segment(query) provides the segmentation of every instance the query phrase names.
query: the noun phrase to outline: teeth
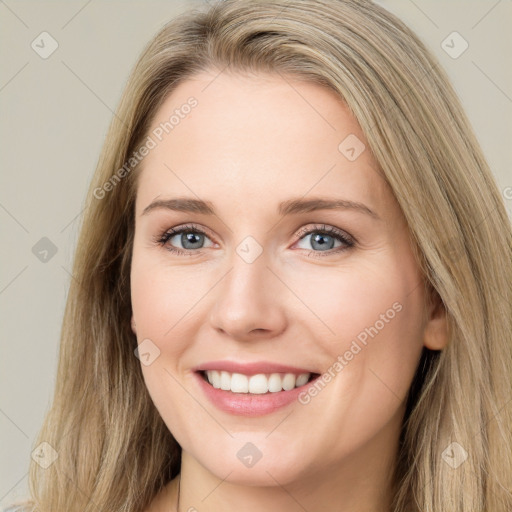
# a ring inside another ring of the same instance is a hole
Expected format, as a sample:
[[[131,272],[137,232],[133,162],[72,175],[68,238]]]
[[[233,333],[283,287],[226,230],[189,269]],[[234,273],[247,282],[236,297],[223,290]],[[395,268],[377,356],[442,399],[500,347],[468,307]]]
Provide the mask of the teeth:
[[[303,385],[307,383],[309,379],[310,375],[311,374],[301,374],[297,377],[296,381],[295,386],[298,387]]]
[[[271,374],[268,380],[268,388],[270,392],[278,392],[282,390],[283,389],[282,384],[282,378],[280,374],[276,373],[272,374]]]
[[[295,386],[295,382],[296,378],[295,375],[291,374],[285,374],[284,379],[283,377],[282,385],[284,390],[290,390],[294,388]]]
[[[256,394],[263,394],[268,392],[268,380],[265,375],[261,374],[257,374],[250,377],[248,381],[248,392]]]
[[[237,393],[248,393],[249,389],[249,380],[247,376],[242,374],[234,373],[231,377],[231,391]]]
[[[220,372],[220,389],[225,390],[230,390],[231,382],[231,375],[224,371]]]
[[[224,371],[210,370],[205,371],[209,383],[215,388],[236,393],[264,394],[269,392],[273,393],[285,390],[290,390],[303,385],[309,381],[311,374],[305,373],[297,375],[290,373],[286,373],[258,374],[250,376],[238,373],[232,373]]]

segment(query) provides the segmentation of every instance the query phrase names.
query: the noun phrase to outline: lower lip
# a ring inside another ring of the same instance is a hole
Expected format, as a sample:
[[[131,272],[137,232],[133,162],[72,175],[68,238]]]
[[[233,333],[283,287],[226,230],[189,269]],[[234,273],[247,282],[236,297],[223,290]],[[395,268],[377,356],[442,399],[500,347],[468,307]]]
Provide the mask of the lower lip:
[[[291,390],[262,394],[236,393],[215,388],[207,382],[198,371],[195,374],[203,391],[206,396],[216,407],[225,412],[236,415],[245,416],[259,416],[269,414],[282,408],[297,400],[300,393],[314,381],[311,381],[304,385]]]

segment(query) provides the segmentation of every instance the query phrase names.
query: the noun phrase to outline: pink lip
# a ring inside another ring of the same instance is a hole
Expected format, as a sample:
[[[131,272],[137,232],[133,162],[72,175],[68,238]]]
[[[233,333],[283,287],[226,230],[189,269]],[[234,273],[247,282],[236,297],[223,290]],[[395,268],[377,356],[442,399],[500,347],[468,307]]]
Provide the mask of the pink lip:
[[[298,400],[298,395],[316,380],[314,379],[304,385],[291,390],[262,394],[236,393],[215,388],[205,380],[198,369],[194,374],[202,391],[212,404],[222,411],[235,415],[251,417],[260,416],[274,412]],[[271,365],[271,370],[267,373],[309,373],[305,370],[299,370],[288,367],[279,366],[279,368],[287,368],[287,371],[278,371],[276,365]],[[245,364],[241,370],[240,365],[236,365],[237,372],[250,375]],[[267,369],[270,367],[258,365],[258,371],[252,374],[268,372],[261,369]],[[236,371],[227,369],[227,366],[221,365],[225,371]],[[214,368],[219,369],[219,365]]]
[[[214,361],[202,364],[192,369],[194,371],[200,371],[213,370],[226,371],[232,373],[239,373],[250,376],[257,374],[286,373],[292,373],[297,375],[305,373],[316,373],[311,370],[298,368],[279,364],[269,362],[239,363],[232,361],[219,360],[221,361]]]

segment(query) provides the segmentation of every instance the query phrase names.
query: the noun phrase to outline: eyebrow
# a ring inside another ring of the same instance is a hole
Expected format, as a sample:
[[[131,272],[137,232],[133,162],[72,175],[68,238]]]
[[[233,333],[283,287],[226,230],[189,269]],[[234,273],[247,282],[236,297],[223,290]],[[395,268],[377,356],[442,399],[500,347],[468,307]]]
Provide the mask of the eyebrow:
[[[307,213],[318,210],[331,209],[352,210],[369,215],[375,219],[381,220],[378,214],[362,203],[341,199],[334,199],[317,197],[308,199],[298,198],[285,201],[280,203],[278,207],[278,213],[283,216],[293,214]],[[159,209],[166,209],[175,211],[197,213],[207,215],[216,215],[214,207],[211,202],[190,198],[174,198],[170,199],[159,199],[155,200],[144,209],[141,215],[145,215],[154,210]]]

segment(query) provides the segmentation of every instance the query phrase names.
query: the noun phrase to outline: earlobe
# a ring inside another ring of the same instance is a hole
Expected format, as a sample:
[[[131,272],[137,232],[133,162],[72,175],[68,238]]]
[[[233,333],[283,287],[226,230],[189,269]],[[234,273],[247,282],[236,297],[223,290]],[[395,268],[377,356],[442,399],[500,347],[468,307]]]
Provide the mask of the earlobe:
[[[137,334],[136,329],[136,325],[132,314],[131,321],[131,328],[133,332],[136,335]]]
[[[424,336],[424,346],[431,350],[441,350],[445,348],[448,342],[448,324],[446,310],[444,305],[441,299],[437,293],[434,293],[432,299],[429,311],[429,316],[425,327]]]

